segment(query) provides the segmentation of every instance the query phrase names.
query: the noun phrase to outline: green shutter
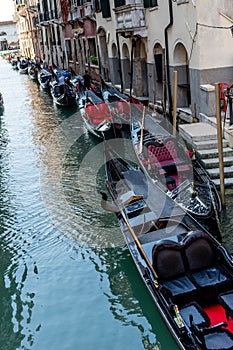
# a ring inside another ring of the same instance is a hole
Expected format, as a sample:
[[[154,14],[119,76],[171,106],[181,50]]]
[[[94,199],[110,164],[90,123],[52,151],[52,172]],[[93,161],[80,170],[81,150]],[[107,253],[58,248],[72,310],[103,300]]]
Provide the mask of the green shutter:
[[[151,0],[151,7],[155,7],[159,5],[158,4],[157,0]]]
[[[126,5],[125,4],[125,0],[114,0],[115,8],[122,6]]]
[[[109,2],[109,0],[100,0],[102,13],[103,18],[107,18],[111,17],[110,7]]]
[[[145,8],[156,7],[158,5],[157,0],[144,0],[144,6]]]

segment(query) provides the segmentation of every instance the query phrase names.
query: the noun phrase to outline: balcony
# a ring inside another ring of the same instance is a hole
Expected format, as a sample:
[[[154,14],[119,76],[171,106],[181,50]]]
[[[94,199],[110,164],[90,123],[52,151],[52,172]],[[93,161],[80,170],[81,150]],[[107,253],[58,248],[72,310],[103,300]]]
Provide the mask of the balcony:
[[[68,20],[70,21],[79,19],[83,19],[85,17],[89,17],[93,18],[94,17],[94,13],[93,6],[92,2],[86,2],[81,6],[73,6],[69,14]]]
[[[116,14],[116,18],[117,32],[125,32],[125,35],[138,35],[145,37],[147,36],[147,31],[145,13],[145,9],[142,3],[138,4],[130,4],[123,6],[118,7],[114,9],[114,10]]]

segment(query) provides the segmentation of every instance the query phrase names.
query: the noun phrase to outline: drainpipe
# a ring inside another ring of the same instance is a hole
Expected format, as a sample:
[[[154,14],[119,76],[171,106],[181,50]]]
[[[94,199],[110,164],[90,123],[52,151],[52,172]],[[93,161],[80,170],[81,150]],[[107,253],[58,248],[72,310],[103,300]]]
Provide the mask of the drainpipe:
[[[171,84],[169,68],[169,58],[168,39],[168,30],[173,24],[173,15],[172,0],[168,0],[169,2],[169,15],[170,19],[169,23],[166,27],[164,31],[165,41],[165,46],[166,64],[167,82],[168,95],[169,111],[169,119],[171,123],[173,119],[172,116],[172,109],[173,101],[172,103]],[[164,106],[165,108],[166,110],[166,106]]]

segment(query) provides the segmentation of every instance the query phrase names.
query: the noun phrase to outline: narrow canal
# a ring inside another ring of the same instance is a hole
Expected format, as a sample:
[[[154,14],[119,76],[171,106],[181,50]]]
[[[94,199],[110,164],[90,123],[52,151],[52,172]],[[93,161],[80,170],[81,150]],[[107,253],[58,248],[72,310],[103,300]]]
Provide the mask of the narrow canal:
[[[0,348],[4,350],[28,349],[39,350],[111,350],[139,350],[143,349],[156,350],[172,350],[177,348],[169,332],[162,321],[123,243],[118,225],[113,214],[103,212],[100,206],[99,190],[104,188],[105,176],[103,166],[103,155],[102,144],[89,135],[85,130],[76,108],[65,110],[55,106],[49,93],[43,90],[27,76],[14,71],[6,61],[0,59],[0,90],[4,96],[5,110],[1,117],[0,138],[0,260]],[[227,210],[222,216],[224,242],[232,253],[232,232],[233,221],[231,213],[233,206],[232,194],[228,193],[227,202]]]

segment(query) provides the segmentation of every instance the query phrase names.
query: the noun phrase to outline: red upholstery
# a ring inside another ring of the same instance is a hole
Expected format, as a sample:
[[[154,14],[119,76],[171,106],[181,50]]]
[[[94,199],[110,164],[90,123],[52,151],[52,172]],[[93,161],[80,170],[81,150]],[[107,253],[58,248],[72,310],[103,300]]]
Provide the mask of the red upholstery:
[[[128,103],[124,101],[120,100],[116,102],[117,106],[117,111],[119,114],[123,114],[130,115],[130,107]]]
[[[96,105],[91,104],[87,106],[86,107],[86,111],[87,119],[91,121],[93,124],[97,125],[101,123],[106,120],[111,120],[111,116],[109,112],[108,106],[104,102]]]
[[[148,154],[149,160],[152,166],[155,163],[160,163],[160,165],[172,164],[178,161],[178,157],[176,149],[173,141],[169,140],[165,145],[161,144],[161,146],[151,145],[148,146]]]

